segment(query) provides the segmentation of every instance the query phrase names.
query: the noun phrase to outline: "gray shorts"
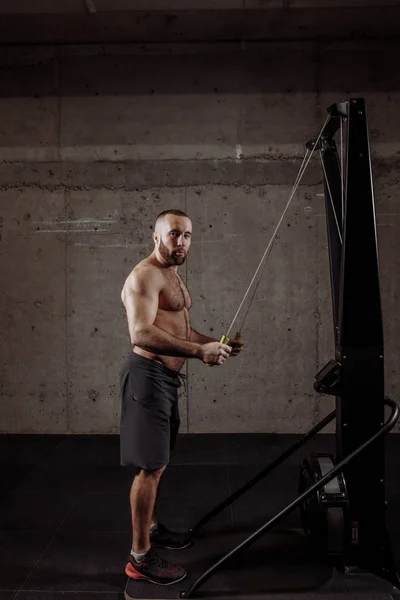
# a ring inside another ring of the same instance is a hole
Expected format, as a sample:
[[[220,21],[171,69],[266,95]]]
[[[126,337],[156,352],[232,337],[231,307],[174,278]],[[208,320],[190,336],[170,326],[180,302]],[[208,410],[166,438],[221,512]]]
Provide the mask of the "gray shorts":
[[[155,470],[167,465],[170,458],[170,450],[174,446],[180,423],[178,404],[178,389],[181,384],[179,373],[143,356],[132,353],[125,362],[120,374],[121,404],[120,435],[120,447],[121,465],[132,465],[145,470]]]

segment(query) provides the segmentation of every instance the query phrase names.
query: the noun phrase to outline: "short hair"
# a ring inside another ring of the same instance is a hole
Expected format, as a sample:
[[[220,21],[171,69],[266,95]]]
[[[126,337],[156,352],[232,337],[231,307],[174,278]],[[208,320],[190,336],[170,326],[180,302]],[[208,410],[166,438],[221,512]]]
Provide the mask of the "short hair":
[[[162,212],[157,216],[154,229],[156,229],[157,223],[165,217],[166,215],[171,214],[177,216],[189,218],[187,214],[182,211],[178,209],[170,209]]]
[[[171,214],[177,216],[185,217],[189,218],[187,214],[182,211],[178,209],[169,209],[162,212],[157,216],[156,221],[156,222],[160,219],[169,214]]]

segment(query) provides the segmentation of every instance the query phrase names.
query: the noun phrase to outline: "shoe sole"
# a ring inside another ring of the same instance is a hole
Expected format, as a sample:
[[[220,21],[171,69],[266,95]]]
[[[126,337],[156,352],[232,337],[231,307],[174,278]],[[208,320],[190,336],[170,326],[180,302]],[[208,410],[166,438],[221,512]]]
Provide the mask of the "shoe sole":
[[[188,541],[187,544],[186,544],[182,546],[170,546],[161,544],[153,543],[152,546],[156,548],[163,548],[171,550],[182,550],[189,547],[193,545],[193,543],[192,541]]]
[[[148,581],[157,585],[165,586],[172,585],[181,581],[187,576],[187,572],[184,573],[183,576],[175,580],[164,583],[164,582],[157,581],[148,576],[142,574],[135,570],[129,562],[125,569],[125,573],[131,580],[136,581]]]

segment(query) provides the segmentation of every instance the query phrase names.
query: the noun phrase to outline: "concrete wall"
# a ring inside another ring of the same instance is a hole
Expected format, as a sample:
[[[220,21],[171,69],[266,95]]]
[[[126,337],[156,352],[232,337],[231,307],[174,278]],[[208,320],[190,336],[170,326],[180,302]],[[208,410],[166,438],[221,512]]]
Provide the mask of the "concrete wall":
[[[398,42],[372,41],[318,43],[320,42],[221,44],[36,47],[3,47],[0,52],[0,167],[1,389],[0,432],[102,433],[119,431],[118,371],[130,345],[119,291],[132,266],[151,251],[151,230],[156,214],[169,207],[182,208],[193,218],[194,234],[190,257],[182,271],[193,296],[192,324],[196,329],[219,336],[226,331],[288,199],[307,140],[316,136],[325,119],[325,106],[350,95],[367,97],[375,179],[386,345],[386,392],[399,397],[400,385],[397,363],[399,348],[399,214],[400,140]],[[313,390],[313,376],[333,355],[333,344],[325,225],[320,166],[315,160],[307,172],[280,231],[244,329],[246,352],[220,368],[208,369],[194,359],[187,365],[188,391],[181,394],[182,432],[303,432],[332,408],[332,399],[318,397]]]

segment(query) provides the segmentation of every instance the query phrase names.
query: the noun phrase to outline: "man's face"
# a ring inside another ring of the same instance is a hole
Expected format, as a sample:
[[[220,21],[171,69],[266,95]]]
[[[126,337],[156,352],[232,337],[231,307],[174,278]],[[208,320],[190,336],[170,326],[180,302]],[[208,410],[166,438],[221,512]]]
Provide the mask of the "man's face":
[[[157,223],[155,232],[153,236],[155,243],[155,247],[167,264],[175,266],[182,265],[185,261],[191,242],[192,225],[190,219],[186,217],[169,214]]]

